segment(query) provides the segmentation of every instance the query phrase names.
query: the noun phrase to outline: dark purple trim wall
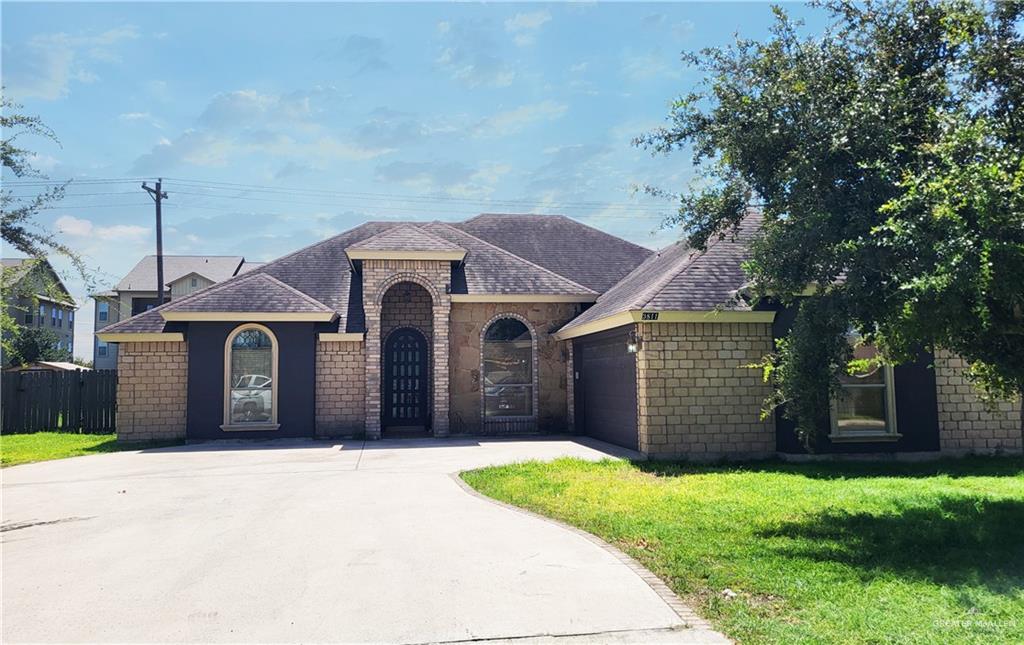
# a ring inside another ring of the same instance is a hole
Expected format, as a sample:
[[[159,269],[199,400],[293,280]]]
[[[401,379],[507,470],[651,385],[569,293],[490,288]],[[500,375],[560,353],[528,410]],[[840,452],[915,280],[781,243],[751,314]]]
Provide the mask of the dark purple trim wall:
[[[277,431],[224,432],[219,427],[223,422],[224,380],[224,345],[230,332],[243,323],[227,322],[191,322],[186,325],[189,361],[187,428],[187,439],[251,439],[313,436],[315,420],[315,354],[318,331],[330,331],[326,325],[307,322],[272,322],[250,321],[266,325],[275,335],[278,342],[278,420],[280,427]]]
[[[930,352],[922,351],[915,362],[894,366],[894,378],[897,432],[903,436],[896,441],[874,442],[833,442],[827,437],[831,430],[827,424],[819,428],[813,452],[817,454],[844,454],[922,452],[939,450],[939,434],[935,375],[933,367],[933,357]],[[781,409],[775,412],[777,450],[784,453],[803,454],[808,452],[795,434],[794,422],[784,417]],[[773,328],[773,337],[777,339],[786,335],[796,316],[797,304],[789,307],[777,307],[777,313]]]

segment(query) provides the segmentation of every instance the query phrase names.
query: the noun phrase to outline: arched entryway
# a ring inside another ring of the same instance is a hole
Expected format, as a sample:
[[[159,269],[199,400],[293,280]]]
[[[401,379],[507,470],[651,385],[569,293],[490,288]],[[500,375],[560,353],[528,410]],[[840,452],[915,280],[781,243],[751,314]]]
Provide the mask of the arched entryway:
[[[380,321],[381,339],[381,401],[380,410],[381,426],[385,436],[425,433],[431,429],[432,396],[433,390],[432,347],[433,341],[433,299],[430,292],[421,285],[410,281],[401,281],[388,288],[381,300]]]

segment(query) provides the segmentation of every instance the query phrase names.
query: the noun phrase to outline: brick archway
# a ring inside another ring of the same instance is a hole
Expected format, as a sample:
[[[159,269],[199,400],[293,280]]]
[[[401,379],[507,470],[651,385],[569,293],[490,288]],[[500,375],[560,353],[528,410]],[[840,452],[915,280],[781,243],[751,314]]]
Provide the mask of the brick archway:
[[[366,325],[366,438],[378,440],[381,436],[382,387],[383,365],[381,358],[384,338],[397,323],[395,319],[385,314],[389,292],[398,284],[413,283],[417,292],[429,294],[429,304],[423,297],[419,317],[424,318],[429,310],[429,324],[406,321],[409,327],[430,327],[428,333],[431,373],[430,387],[431,411],[431,428],[434,436],[447,436],[449,429],[449,377],[448,373],[450,297],[447,292],[451,273],[450,263],[446,261],[393,260],[365,260],[362,265],[363,288],[368,297],[364,301]]]

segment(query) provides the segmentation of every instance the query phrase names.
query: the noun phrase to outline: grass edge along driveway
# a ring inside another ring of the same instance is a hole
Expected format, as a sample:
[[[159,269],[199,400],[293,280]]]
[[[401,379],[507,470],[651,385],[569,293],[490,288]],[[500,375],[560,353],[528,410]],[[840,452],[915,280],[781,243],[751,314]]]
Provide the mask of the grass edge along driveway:
[[[114,433],[95,434],[62,432],[39,432],[33,433],[0,435],[0,466],[5,467],[29,463],[126,450],[133,450],[174,445],[179,442],[160,442],[142,445],[137,444],[125,445],[119,444]]]
[[[483,494],[570,523],[611,542],[640,561],[728,636],[745,643],[838,642],[946,642],[969,643],[1024,642],[1024,461],[1018,458],[976,458],[920,463],[760,463],[723,466],[561,459],[548,463],[530,462],[464,472],[464,481]]]

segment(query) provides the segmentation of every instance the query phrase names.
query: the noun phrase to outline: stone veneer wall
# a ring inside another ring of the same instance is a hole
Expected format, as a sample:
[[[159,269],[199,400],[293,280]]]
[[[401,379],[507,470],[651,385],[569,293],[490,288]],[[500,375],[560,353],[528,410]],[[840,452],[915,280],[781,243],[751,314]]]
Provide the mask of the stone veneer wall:
[[[981,401],[965,375],[967,364],[963,359],[946,350],[940,350],[935,353],[935,365],[940,442],[940,451],[949,454],[969,454],[1022,453],[1020,400],[1013,402],[1000,402],[993,409]]]
[[[497,315],[507,313],[516,314],[528,320],[537,336],[538,431],[555,433],[566,432],[569,426],[567,392],[567,344],[554,340],[552,334],[579,313],[580,305],[573,303],[473,303],[455,302],[451,309],[451,347],[450,373],[452,433],[482,433],[482,403],[480,365],[481,361],[481,334],[485,325]]]
[[[367,329],[365,346],[366,424],[366,437],[373,439],[381,437],[381,391],[382,301],[390,287],[401,282],[413,282],[425,288],[431,297],[433,339],[430,339],[433,359],[433,374],[444,374],[448,373],[449,349],[448,327],[451,298],[446,292],[450,284],[451,266],[449,261],[405,260],[364,260],[362,265],[363,298]],[[435,436],[446,436],[449,430],[449,387],[447,379],[433,378],[433,407],[432,414],[433,432]]]
[[[315,433],[317,437],[339,437],[360,436],[364,433],[366,416],[365,403],[365,365],[364,342],[317,342],[316,359],[316,424]]]
[[[118,440],[128,443],[185,439],[186,432],[188,361],[186,342],[128,342],[119,344],[116,422]]]
[[[767,456],[775,452],[774,421],[760,419],[761,404],[769,393],[759,370],[746,367],[771,351],[773,346],[771,325],[766,323],[661,323],[637,325],[642,342],[637,358],[638,429],[640,451],[653,459],[684,458],[702,460]]]

